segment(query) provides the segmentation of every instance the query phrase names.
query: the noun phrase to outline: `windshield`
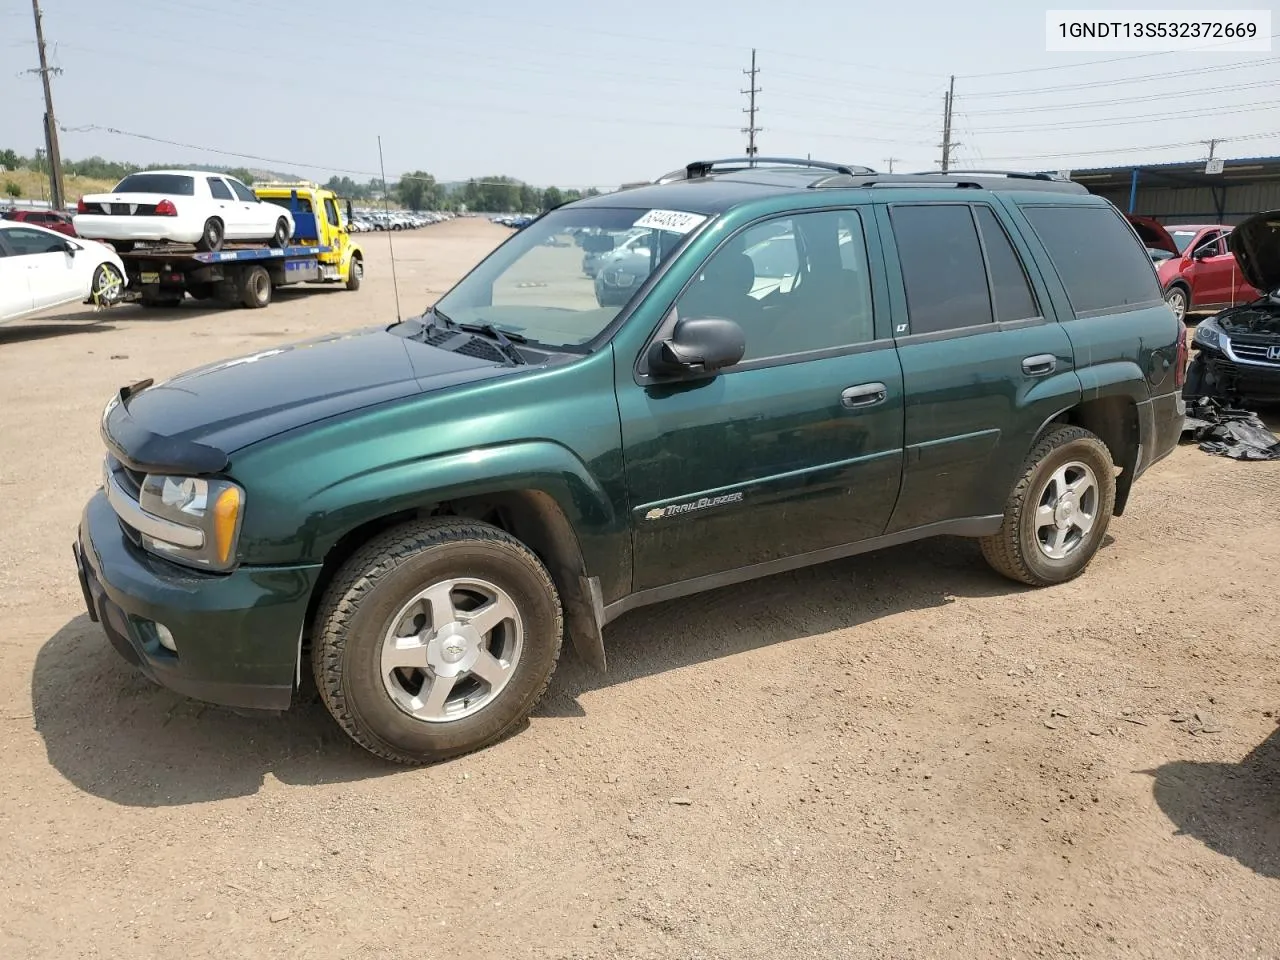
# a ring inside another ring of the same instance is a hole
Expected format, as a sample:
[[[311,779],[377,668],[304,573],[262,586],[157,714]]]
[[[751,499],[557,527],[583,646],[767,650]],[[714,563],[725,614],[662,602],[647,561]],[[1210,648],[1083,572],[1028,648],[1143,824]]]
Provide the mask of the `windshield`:
[[[1160,262],[1171,259],[1174,255],[1169,251],[1164,249],[1147,247],[1147,249],[1153,261]]]
[[[127,176],[115,186],[113,193],[164,193],[187,196],[194,196],[194,182],[191,176],[167,174],[139,173]]]
[[[551,346],[580,346],[605,329],[623,309],[647,276],[667,259],[684,237],[709,219],[703,215],[675,211],[587,206],[560,208],[535,221],[495,251],[437,303],[438,310],[459,324],[492,324],[497,329]],[[618,273],[625,262],[625,277]]]
[[[1179,253],[1183,253],[1198,234],[1198,231],[1190,231],[1174,230],[1169,232],[1174,241]]]

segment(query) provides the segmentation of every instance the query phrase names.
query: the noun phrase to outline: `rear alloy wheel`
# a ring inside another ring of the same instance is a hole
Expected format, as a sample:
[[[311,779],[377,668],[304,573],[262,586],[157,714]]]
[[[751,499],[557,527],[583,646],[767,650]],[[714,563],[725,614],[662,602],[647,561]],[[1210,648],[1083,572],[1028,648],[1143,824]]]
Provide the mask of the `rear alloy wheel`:
[[[270,304],[272,297],[272,285],[270,276],[266,268],[259,265],[255,265],[244,272],[241,278],[240,291],[242,304],[248,308],[264,308]]]
[[[96,269],[92,279],[90,297],[91,301],[98,306],[110,306],[120,301],[123,295],[124,287],[124,281],[118,269],[112,263],[102,263]]]
[[[290,238],[290,231],[288,223],[286,219],[282,217],[278,220],[272,237],[270,243],[272,247],[279,248],[283,248],[287,245]]]
[[[480,749],[505,736],[526,718],[547,687],[562,648],[563,620],[558,593],[543,563],[522,543],[496,527],[462,518],[437,518],[405,524],[386,533],[357,552],[338,573],[321,603],[314,626],[313,671],[326,708],[354,741],[378,756],[404,764],[430,763]]]
[[[216,251],[221,248],[224,238],[224,228],[222,222],[216,218],[209,218],[204,224],[200,240],[196,244],[196,249],[203,251]]]
[[[1052,429],[1042,437],[1025,460],[1024,472],[1009,495],[1000,532],[980,540],[984,557],[994,570],[1013,580],[1033,586],[1047,586],[1072,580],[1083,572],[1101,544],[1112,515],[1115,499],[1115,471],[1108,449],[1097,436],[1079,427],[1063,426]]]
[[[1180,286],[1175,286],[1168,291],[1165,297],[1166,303],[1170,306],[1179,322],[1185,321],[1189,306],[1189,301],[1186,291]]]

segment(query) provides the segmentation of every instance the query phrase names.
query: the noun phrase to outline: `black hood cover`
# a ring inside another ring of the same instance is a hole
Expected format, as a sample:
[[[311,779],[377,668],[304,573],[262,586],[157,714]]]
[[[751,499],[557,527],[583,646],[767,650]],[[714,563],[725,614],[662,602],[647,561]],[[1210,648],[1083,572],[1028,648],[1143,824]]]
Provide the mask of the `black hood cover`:
[[[1239,265],[1243,275],[1250,285],[1264,293],[1273,293],[1280,287],[1280,211],[1269,211],[1249,218],[1233,229],[1229,236],[1228,244]]]
[[[520,370],[498,358],[469,356],[396,335],[381,326],[312,339],[193,369],[156,385],[141,384],[122,390],[105,411],[102,424],[103,439],[117,459],[137,470],[212,473],[225,469],[233,451],[297,427],[422,392]]]

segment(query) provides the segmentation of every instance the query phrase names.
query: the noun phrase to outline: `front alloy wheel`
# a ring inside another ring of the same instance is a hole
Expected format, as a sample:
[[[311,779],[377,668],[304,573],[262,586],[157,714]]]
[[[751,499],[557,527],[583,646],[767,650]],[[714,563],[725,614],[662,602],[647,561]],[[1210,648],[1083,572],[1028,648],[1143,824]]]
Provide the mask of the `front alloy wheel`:
[[[97,306],[109,306],[118,302],[123,297],[124,281],[118,269],[112,263],[102,263],[96,269],[93,278],[91,288],[91,299]]]

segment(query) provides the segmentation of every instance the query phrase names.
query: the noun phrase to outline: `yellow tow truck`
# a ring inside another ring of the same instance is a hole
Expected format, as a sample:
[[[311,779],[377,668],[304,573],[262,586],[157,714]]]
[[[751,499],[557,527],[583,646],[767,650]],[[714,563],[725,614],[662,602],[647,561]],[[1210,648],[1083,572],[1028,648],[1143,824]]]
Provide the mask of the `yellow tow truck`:
[[[352,219],[351,201],[341,199],[331,190],[311,181],[283,182],[272,181],[253,184],[253,191],[261,200],[275,204],[291,211],[295,226],[290,245],[317,247],[315,276],[306,278],[303,282],[344,283],[349,291],[358,289],[363,277],[363,251],[359,244],[352,240],[348,227]]]

